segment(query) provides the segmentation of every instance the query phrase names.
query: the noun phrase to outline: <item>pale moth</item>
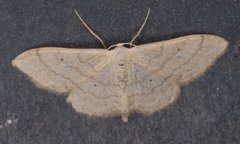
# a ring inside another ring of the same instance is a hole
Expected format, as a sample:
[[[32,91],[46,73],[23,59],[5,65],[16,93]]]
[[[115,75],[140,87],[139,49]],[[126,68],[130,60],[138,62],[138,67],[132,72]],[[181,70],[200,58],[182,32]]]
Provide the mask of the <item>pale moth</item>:
[[[56,93],[68,96],[67,100],[77,112],[83,113],[92,116],[107,117],[120,115],[123,121],[127,123],[129,114],[134,112],[146,114],[151,114],[161,110],[170,104],[175,101],[180,92],[180,86],[187,84],[200,76],[223,54],[227,47],[228,42],[219,36],[203,34],[185,36],[169,40],[139,45],[132,44],[142,30],[149,16],[150,8],[140,29],[130,42],[126,43],[121,43],[113,45],[107,48],[101,38],[95,34],[83,20],[76,11],[75,11],[81,21],[84,25],[102,44],[105,49],[90,49],[84,48],[76,49],[68,48],[48,47],[32,49],[24,52],[19,55],[12,61],[12,65],[16,67],[25,74],[40,88]]]

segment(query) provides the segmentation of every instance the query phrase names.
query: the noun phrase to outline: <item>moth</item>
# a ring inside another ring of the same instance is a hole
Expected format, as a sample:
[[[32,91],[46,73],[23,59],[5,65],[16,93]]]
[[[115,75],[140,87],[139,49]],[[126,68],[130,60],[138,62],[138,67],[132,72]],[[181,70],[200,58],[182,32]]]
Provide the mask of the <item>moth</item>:
[[[51,47],[39,48],[29,50],[24,52],[19,55],[12,61],[12,65],[28,76],[38,87],[55,93],[68,95],[67,100],[77,112],[83,113],[92,116],[106,117],[113,116],[121,116],[123,121],[127,123],[129,114],[135,112],[145,114],[151,114],[161,110],[176,100],[180,92],[180,87],[187,84],[202,75],[226,50],[228,43],[226,40],[218,36],[205,34],[189,35],[169,40],[139,45],[134,45],[133,42],[142,30],[149,16],[150,8],[144,21],[138,32],[130,42],[126,43],[121,43],[111,46],[106,49],[93,49],[82,48],[78,49]],[[83,20],[76,11],[75,11],[81,21],[84,25],[102,44],[104,48],[106,47],[102,39],[93,32]]]

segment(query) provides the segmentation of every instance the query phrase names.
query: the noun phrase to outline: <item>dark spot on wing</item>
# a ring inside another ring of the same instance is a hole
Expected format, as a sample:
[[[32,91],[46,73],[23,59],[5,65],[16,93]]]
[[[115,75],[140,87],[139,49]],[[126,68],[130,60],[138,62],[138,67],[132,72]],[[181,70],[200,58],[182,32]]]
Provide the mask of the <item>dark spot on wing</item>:
[[[119,66],[124,66],[124,64],[120,63]]]

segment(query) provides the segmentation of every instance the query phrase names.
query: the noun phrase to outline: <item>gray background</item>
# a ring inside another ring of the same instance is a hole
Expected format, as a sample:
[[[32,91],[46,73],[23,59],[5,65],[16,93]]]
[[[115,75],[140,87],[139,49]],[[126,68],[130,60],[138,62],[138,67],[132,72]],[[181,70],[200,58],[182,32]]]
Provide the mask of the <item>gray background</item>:
[[[60,144],[101,143],[138,144],[147,143],[156,144],[160,143],[167,144],[240,144],[240,56],[235,43],[240,37],[240,0],[234,0],[130,0],[47,0],[0,0],[0,144]],[[27,77],[11,66],[11,60],[23,51],[38,47],[52,46],[82,48],[101,47],[100,43],[81,25],[73,10],[77,9],[90,26],[110,45],[122,42],[128,42],[137,31],[145,16],[148,7],[152,8],[149,20],[143,32],[136,42],[138,44],[144,44],[178,37],[190,34],[205,33],[215,34],[225,38],[231,43],[225,55],[218,60],[215,65],[200,78],[188,85],[181,88],[181,94],[177,101],[162,111],[149,116],[145,116],[138,114],[131,115],[129,123],[123,123],[119,117],[105,119],[88,116],[76,113],[70,105],[65,102],[66,97],[56,95],[37,88],[31,83]]]

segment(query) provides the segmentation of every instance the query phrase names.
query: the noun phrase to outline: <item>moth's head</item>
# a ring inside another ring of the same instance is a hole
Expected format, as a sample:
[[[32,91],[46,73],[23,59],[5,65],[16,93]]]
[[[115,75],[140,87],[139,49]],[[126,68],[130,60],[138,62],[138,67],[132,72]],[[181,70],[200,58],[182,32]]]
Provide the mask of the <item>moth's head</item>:
[[[131,48],[137,46],[131,43],[117,43],[119,44],[112,45],[106,49],[111,50],[117,48]]]

